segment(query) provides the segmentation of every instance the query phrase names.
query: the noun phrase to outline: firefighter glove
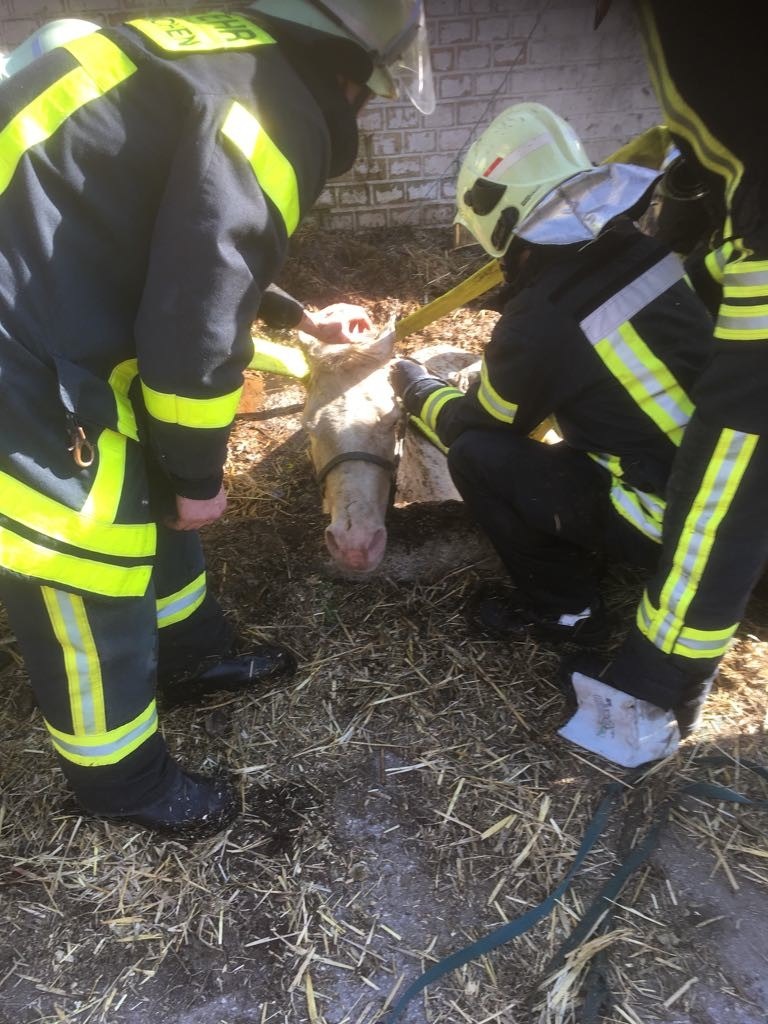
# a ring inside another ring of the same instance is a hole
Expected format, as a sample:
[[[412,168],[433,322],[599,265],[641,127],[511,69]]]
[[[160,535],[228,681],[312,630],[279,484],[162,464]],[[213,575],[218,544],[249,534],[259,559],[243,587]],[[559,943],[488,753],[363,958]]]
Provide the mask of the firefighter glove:
[[[420,363],[415,360],[407,358],[395,359],[391,365],[389,378],[396,395],[400,398],[406,411],[413,415],[418,415],[427,396],[433,391],[446,386],[446,382],[440,378],[434,376]]]

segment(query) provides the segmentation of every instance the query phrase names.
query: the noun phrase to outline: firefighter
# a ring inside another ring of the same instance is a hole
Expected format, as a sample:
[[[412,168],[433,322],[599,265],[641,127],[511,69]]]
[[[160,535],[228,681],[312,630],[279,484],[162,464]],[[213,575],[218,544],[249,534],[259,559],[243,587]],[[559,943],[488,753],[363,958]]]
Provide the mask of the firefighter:
[[[421,0],[261,0],[238,12],[135,19],[123,25],[77,35],[14,73],[0,88],[0,437],[0,590],[62,770],[85,811],[171,832],[219,828],[234,816],[234,796],[226,782],[185,772],[170,756],[159,730],[155,692],[170,705],[223,689],[239,690],[293,669],[291,653],[275,644],[240,653],[219,606],[208,592],[198,529],[219,519],[226,508],[222,469],[245,368],[253,354],[249,327],[260,310],[283,300],[264,297],[286,256],[287,241],[330,177],[349,170],[357,151],[356,116],[371,93],[395,97],[400,86],[427,112],[433,100]]]
[[[751,3],[737,16],[687,0],[671,5],[654,0],[639,0],[637,7],[652,83],[673,138],[717,206],[724,211],[705,255],[690,265],[689,277],[714,317],[713,354],[694,391],[696,410],[673,464],[660,560],[646,587],[631,631],[613,663],[602,666],[598,685],[587,666],[573,666],[579,709],[569,725],[570,738],[589,751],[605,754],[606,709],[619,704],[641,706],[648,715],[666,716],[673,734],[670,751],[678,745],[673,722],[679,718],[683,735],[692,729],[768,557],[768,398],[768,146],[761,126],[764,114],[764,44],[754,25],[763,6]],[[631,767],[654,758],[654,748],[641,733],[615,744],[607,755],[619,765]],[[609,4],[601,2],[597,23]]]
[[[669,470],[692,413],[691,390],[710,353],[711,321],[704,307],[687,284],[679,257],[638,230],[632,220],[645,206],[658,172],[621,163],[593,167],[570,125],[545,107],[532,103],[513,106],[496,118],[470,149],[457,179],[457,221],[468,228],[489,254],[501,260],[508,285],[507,301],[484,352],[479,382],[465,394],[433,377],[413,360],[396,361],[392,381],[407,410],[447,448],[450,473],[469,510],[495,546],[516,589],[506,601],[492,595],[479,601],[473,614],[487,632],[511,639],[534,634],[586,644],[605,637],[608,623],[599,592],[600,552],[609,559],[653,567],[658,556]],[[549,417],[563,440],[550,446],[528,436]],[[667,742],[663,728],[657,741]]]

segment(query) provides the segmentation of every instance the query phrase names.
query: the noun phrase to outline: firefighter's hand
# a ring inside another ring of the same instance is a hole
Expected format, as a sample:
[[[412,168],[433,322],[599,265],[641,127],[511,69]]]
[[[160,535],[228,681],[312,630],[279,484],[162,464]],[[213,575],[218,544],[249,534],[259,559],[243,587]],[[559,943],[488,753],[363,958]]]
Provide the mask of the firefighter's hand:
[[[298,326],[299,330],[311,335],[324,344],[342,344],[360,341],[364,335],[373,330],[373,324],[368,313],[363,307],[345,303],[335,303],[319,311],[309,313],[305,311],[303,318]]]
[[[227,498],[223,485],[217,495],[209,499],[192,499],[176,494],[176,519],[169,518],[165,521],[167,526],[177,531],[190,531],[197,530],[218,520],[225,512],[227,505]]]
[[[390,367],[389,378],[396,395],[400,398],[407,412],[418,415],[424,400],[431,391],[446,384],[443,380],[432,375],[421,363],[409,358],[401,358],[393,361]]]

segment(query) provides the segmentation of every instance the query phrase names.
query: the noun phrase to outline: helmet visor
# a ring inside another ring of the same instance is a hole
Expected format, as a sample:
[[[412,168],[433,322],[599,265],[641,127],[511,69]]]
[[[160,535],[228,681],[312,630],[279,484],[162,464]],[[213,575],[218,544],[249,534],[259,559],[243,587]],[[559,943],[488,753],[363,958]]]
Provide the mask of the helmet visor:
[[[404,46],[388,64],[388,70],[401,90],[421,113],[427,115],[434,111],[436,103],[427,31],[423,4],[414,5],[405,0],[405,5],[411,8],[418,7],[418,19],[409,32],[410,39],[402,39]]]

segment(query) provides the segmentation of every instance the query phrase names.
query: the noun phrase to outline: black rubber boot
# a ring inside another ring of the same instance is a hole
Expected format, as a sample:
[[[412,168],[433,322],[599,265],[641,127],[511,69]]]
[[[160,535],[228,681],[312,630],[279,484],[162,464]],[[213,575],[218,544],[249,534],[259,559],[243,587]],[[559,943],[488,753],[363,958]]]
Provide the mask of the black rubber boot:
[[[132,823],[164,835],[190,839],[198,839],[218,832],[234,820],[238,812],[234,791],[224,779],[208,777],[192,772],[186,773],[174,762],[169,760],[162,788],[144,803],[133,804],[130,809],[110,811],[91,811],[80,798],[81,807],[98,817],[113,821]]]
[[[295,657],[282,645],[258,645],[241,654],[214,655],[201,661],[194,667],[171,676],[158,675],[158,703],[166,708],[196,703],[217,693],[247,691],[254,690],[270,681],[293,674],[297,666]]]
[[[523,598],[513,592],[501,595],[481,590],[467,605],[467,619],[471,628],[483,635],[506,641],[517,641],[530,638],[557,643],[570,643],[587,646],[599,645],[609,639],[612,629],[612,624],[601,603],[595,602],[588,615],[569,624],[557,612],[542,612],[527,604]]]

